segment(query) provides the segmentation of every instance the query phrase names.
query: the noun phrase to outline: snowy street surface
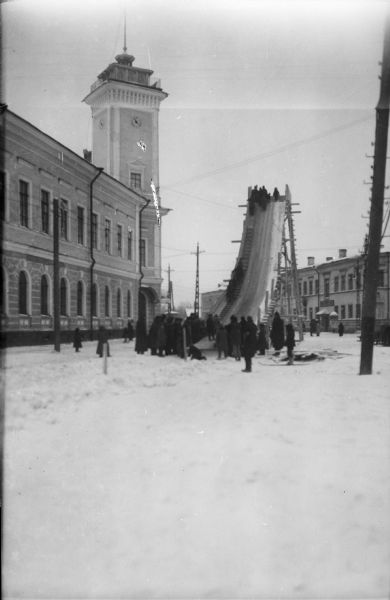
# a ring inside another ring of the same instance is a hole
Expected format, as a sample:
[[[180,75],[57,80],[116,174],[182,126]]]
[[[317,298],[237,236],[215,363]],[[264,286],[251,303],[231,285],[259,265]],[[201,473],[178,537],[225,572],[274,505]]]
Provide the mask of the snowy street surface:
[[[103,360],[95,355],[96,344],[87,342],[78,355],[70,345],[63,345],[59,354],[51,347],[13,348],[6,351],[5,371],[3,582],[3,599],[164,599],[171,600],[216,599],[330,599],[334,600],[389,599],[390,593],[390,348],[375,346],[373,375],[359,376],[360,346],[355,335],[328,334],[312,338],[308,333],[295,350],[324,351],[325,360],[290,366],[276,364],[270,356],[254,358],[252,374],[242,373],[243,364],[230,359],[217,361],[214,350],[205,361],[185,361],[174,356],[162,358],[135,354],[134,345],[112,340],[107,374],[103,374]]]

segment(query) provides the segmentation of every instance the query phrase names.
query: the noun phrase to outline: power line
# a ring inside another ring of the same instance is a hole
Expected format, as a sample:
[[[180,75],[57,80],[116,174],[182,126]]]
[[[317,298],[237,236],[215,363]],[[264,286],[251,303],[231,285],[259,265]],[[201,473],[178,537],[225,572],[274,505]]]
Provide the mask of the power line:
[[[286,144],[275,149],[274,150],[254,155],[244,160],[229,164],[223,167],[217,169],[193,176],[185,180],[178,181],[169,185],[161,186],[161,188],[173,188],[179,185],[184,185],[207,178],[212,176],[221,174],[229,170],[245,166],[251,163],[280,154],[293,148],[296,148],[316,141],[333,134],[343,131],[361,123],[373,120],[371,114],[369,117],[365,117],[339,126],[300,140]]]

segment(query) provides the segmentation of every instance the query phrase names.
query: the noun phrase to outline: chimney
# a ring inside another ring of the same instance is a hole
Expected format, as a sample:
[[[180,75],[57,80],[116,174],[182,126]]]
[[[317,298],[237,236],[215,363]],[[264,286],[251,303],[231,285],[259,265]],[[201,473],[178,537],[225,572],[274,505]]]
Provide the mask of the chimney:
[[[88,162],[92,162],[92,151],[91,151],[87,149],[83,149],[83,155],[84,159],[88,161]]]
[[[315,257],[311,256],[310,256],[308,257],[307,258],[307,266],[314,266],[315,262]]]
[[[347,254],[347,249],[339,249],[339,259],[346,258]]]

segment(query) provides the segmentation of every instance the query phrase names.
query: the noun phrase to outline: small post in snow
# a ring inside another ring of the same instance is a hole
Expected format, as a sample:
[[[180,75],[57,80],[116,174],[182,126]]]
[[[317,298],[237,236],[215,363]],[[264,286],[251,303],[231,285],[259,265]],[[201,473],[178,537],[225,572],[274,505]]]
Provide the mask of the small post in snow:
[[[107,353],[108,355],[107,348],[107,342],[104,342],[103,345],[103,373],[106,374],[107,374]]]
[[[187,360],[187,344],[186,333],[186,329],[184,325],[183,327],[183,351],[184,359]]]

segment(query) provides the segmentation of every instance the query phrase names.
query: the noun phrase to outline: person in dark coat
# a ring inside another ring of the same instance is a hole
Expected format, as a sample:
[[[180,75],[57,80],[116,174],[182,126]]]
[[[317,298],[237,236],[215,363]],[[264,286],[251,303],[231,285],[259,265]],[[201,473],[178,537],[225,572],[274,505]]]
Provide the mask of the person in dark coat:
[[[265,325],[264,323],[260,323],[259,328],[258,341],[258,345],[257,347],[260,355],[265,355],[265,350],[268,349],[268,344]]]
[[[245,368],[243,372],[252,372],[252,359],[256,352],[257,342],[257,329],[255,325],[251,316],[247,316],[247,325],[246,329],[244,333],[243,348],[243,353],[245,361]]]
[[[344,326],[342,322],[340,322],[338,326],[338,333],[340,337],[342,337],[344,333]]]
[[[166,352],[167,336],[165,319],[165,315],[161,315],[157,331],[157,344],[158,356],[163,357]]]
[[[228,347],[227,332],[224,326],[223,326],[221,322],[218,326],[216,334],[216,346],[218,353],[218,359],[222,359],[222,353],[224,354],[224,358],[227,358],[228,352]]]
[[[295,333],[293,325],[289,322],[286,326],[286,343],[287,351],[288,363],[289,365],[293,364],[293,349],[295,346]]]
[[[240,361],[241,359],[241,328],[236,316],[232,314],[231,319],[229,334],[230,340],[231,354],[235,360]]]
[[[214,319],[211,313],[210,313],[207,318],[206,323],[208,338],[210,341],[215,339],[215,326]]]
[[[76,328],[74,332],[73,341],[73,347],[74,347],[76,352],[79,352],[79,349],[82,348],[82,337],[79,328]]]
[[[280,351],[284,345],[284,322],[281,318],[279,312],[275,311],[274,316],[272,323],[270,335],[271,343],[275,350],[275,355],[279,355]]]
[[[146,327],[146,323],[144,318],[139,318],[136,324],[135,336],[136,334],[135,351],[139,354],[144,354],[148,347]]]
[[[132,320],[128,320],[127,329],[128,337],[129,341],[132,341],[134,338],[134,329],[133,322]]]
[[[105,344],[106,344],[107,352],[107,356],[110,357],[110,352],[108,338],[108,332],[105,328],[104,326],[100,326],[98,332],[98,342],[96,352],[99,356],[99,357],[103,357],[104,345]]]
[[[317,323],[315,319],[313,317],[310,322],[310,336],[314,336],[312,335],[316,334],[317,327]]]
[[[157,335],[160,322],[160,317],[156,316],[153,321],[150,327],[147,339],[147,345],[150,349],[153,356],[157,354]]]

